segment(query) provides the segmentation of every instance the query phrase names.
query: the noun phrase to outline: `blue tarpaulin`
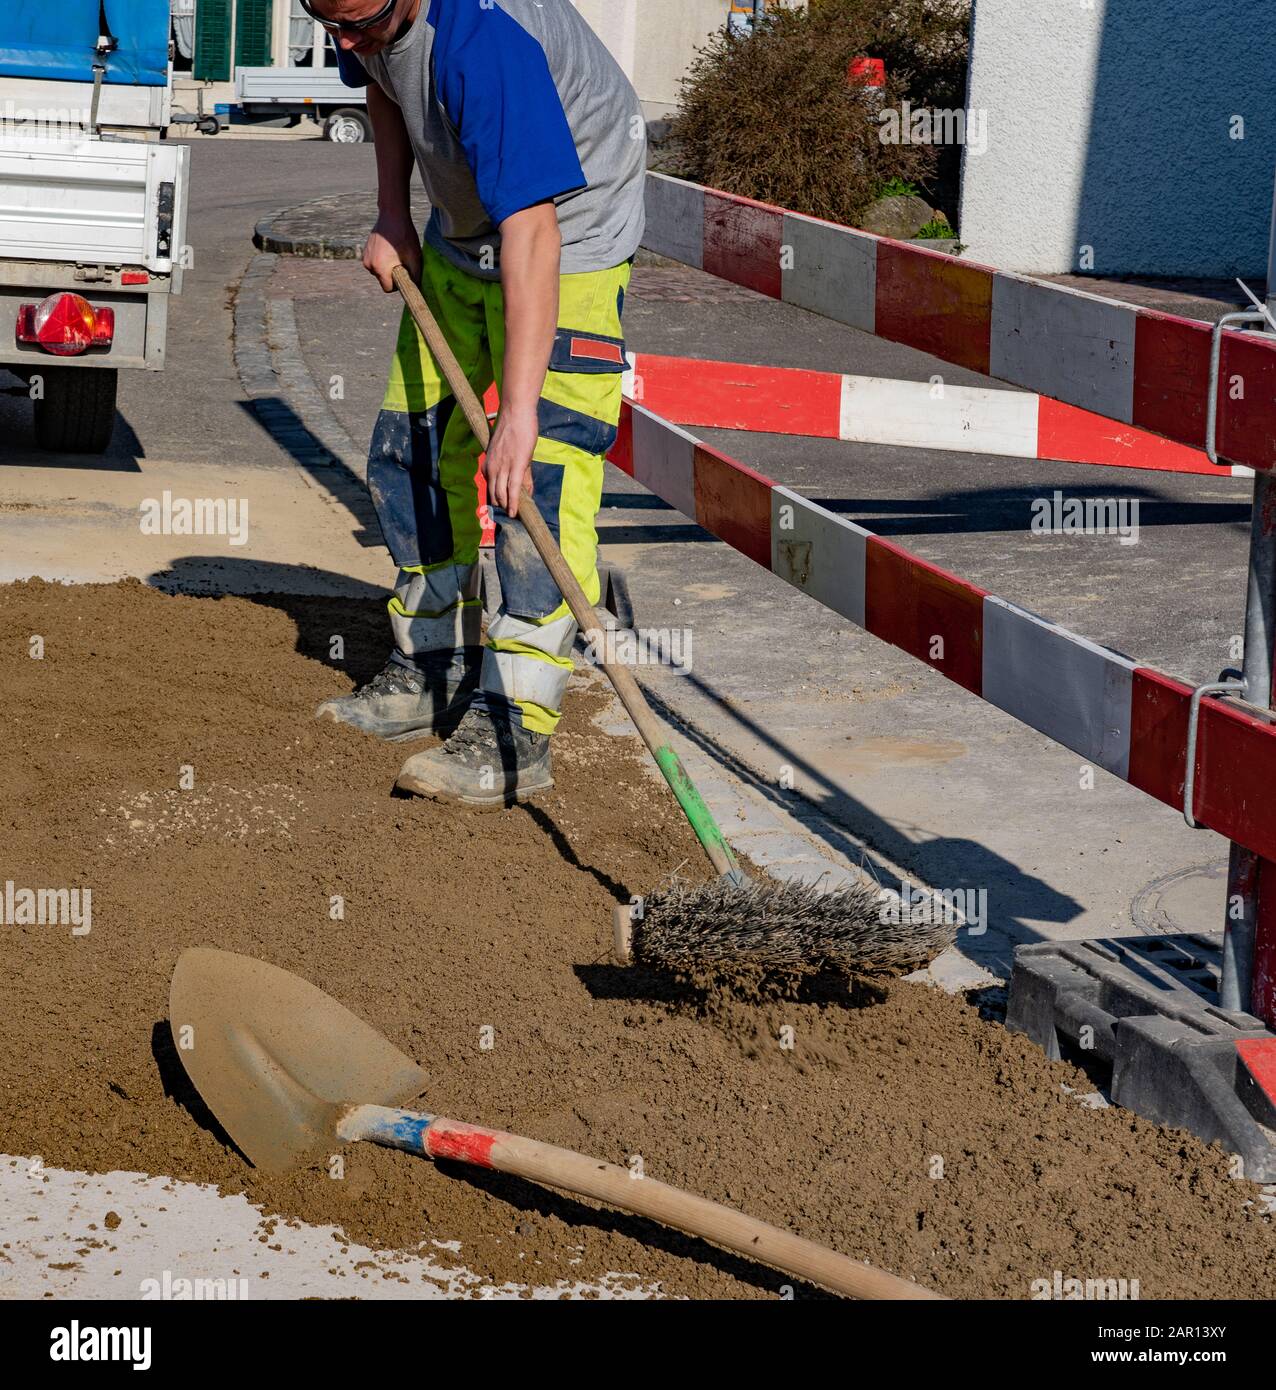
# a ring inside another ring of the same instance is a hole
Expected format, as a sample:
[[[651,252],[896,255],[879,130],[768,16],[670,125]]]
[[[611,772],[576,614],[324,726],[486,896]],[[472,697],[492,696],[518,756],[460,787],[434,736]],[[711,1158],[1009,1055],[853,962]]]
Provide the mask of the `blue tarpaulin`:
[[[167,83],[170,0],[0,0],[0,75],[13,77],[93,81],[99,35],[105,31],[115,41],[103,57],[106,83],[164,87]]]

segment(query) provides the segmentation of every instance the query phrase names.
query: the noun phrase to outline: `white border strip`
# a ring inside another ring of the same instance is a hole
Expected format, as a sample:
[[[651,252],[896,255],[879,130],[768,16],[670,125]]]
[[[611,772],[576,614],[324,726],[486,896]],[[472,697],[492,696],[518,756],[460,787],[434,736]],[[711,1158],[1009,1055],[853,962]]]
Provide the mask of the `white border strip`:
[[[782,301],[809,310],[874,335],[876,319],[877,238],[800,214],[785,212],[782,227]]]
[[[991,594],[984,599],[982,697],[1025,724],[1128,782],[1132,707],[1132,684],[1136,663]]]
[[[690,434],[637,404],[631,404],[632,435],[631,440],[634,479],[692,521],[697,517],[694,480],[694,457],[697,440]]]
[[[698,269],[703,269],[705,210],[706,190],[702,187],[649,171],[645,187],[646,228],[641,244],[652,252]]]
[[[1039,399],[1036,394],[870,377],[843,376],[839,438],[850,441],[1037,458]]]
[[[771,527],[772,549],[771,569],[776,575],[860,627],[865,628],[866,555],[870,533],[853,522],[841,518],[787,488],[773,484]]]

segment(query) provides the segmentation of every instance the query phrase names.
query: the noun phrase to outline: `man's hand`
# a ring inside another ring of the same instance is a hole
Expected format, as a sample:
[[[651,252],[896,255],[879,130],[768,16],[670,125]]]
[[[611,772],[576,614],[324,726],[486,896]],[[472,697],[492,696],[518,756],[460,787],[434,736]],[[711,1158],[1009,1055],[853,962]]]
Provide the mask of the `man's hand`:
[[[388,294],[395,289],[391,276],[395,266],[402,264],[416,283],[420,280],[422,261],[420,238],[409,214],[381,212],[368,238],[363,259],[364,266],[378,281]]]
[[[412,219],[410,185],[414,157],[400,107],[372,81],[367,88],[367,102],[374,129],[378,177],[378,219],[369,237],[363,259],[364,267],[376,277],[385,292],[393,292],[392,270],[399,264],[403,264],[415,282],[420,280],[422,261],[420,238]]]
[[[501,410],[485,467],[492,502],[516,517],[520,495],[537,442],[539,405],[555,335],[558,312],[561,242],[554,203],[542,203],[513,214],[501,224],[501,266],[506,336],[501,387]]]
[[[484,470],[488,485],[489,501],[505,510],[512,518],[517,516],[520,496],[523,490],[531,491],[529,469],[538,438],[538,418],[536,409],[513,409],[503,405],[486,456]]]

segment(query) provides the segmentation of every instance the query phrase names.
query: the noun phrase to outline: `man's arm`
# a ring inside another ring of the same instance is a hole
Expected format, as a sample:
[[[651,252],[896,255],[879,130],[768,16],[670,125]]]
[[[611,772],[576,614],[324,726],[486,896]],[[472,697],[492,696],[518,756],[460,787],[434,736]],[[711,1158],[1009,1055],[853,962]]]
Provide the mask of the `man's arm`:
[[[498,5],[453,4],[431,8],[435,37],[433,53],[438,94],[455,127],[484,209],[501,234],[500,256],[506,329],[501,412],[485,464],[491,500],[515,516],[538,436],[538,406],[550,359],[557,322],[561,243],[554,200],[588,186],[575,141],[542,45]]]
[[[501,222],[501,273],[506,334],[500,412],[485,463],[490,499],[512,516],[517,516],[519,500],[539,433],[538,407],[550,360],[558,320],[561,241],[555,204],[548,201],[519,211]]]
[[[403,264],[414,280],[419,280],[421,271],[420,235],[414,224],[411,209],[411,178],[416,160],[399,106],[373,81],[367,86],[367,103],[374,130],[378,181],[378,217],[365,248],[363,264],[378,280],[387,294],[394,291],[391,273],[396,265]]]

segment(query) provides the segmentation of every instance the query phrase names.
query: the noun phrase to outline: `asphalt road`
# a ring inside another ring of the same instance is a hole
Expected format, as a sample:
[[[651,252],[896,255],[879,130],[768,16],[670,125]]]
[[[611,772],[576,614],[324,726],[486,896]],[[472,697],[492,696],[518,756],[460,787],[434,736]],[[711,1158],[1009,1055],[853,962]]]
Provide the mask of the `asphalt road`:
[[[135,575],[169,586],[211,591],[378,592],[389,563],[353,536],[349,512],[329,500],[255,416],[236,369],[233,351],[234,302],[243,274],[255,255],[252,232],[261,215],[324,192],[356,190],[375,178],[371,149],[287,137],[253,140],[196,137],[193,141],[188,238],[193,259],[182,293],[171,300],[167,366],[163,372],[128,371],[120,374],[119,410],[111,446],[103,457],[46,454],[34,446],[29,402],[0,395],[0,582],[34,575],[80,583]],[[248,544],[236,546],[225,537],[142,534],[138,506],[167,492],[179,497],[243,498],[252,505]]]
[[[231,351],[233,295],[254,251],[251,235],[258,218],[269,212],[328,192],[355,191],[375,182],[375,158],[371,147],[335,145],[321,140],[267,139],[249,141],[196,137],[188,142],[192,149],[188,233],[194,260],[185,277],[184,292],[171,303],[167,367],[161,375],[136,370],[121,373],[117,428],[107,457],[117,468],[143,457],[198,462],[258,463],[291,466],[287,454],[275,446],[246,410]],[[24,400],[0,399],[0,436],[17,449],[31,448],[30,405]]]

